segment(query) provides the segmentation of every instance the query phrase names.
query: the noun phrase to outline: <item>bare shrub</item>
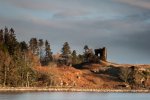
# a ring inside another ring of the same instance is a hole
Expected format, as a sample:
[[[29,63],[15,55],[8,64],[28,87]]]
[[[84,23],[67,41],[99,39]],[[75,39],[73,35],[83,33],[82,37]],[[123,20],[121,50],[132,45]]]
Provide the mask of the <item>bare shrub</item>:
[[[128,83],[128,79],[129,80],[131,76],[131,72],[132,72],[130,68],[122,68],[124,67],[120,68],[119,78],[123,81],[127,83]]]

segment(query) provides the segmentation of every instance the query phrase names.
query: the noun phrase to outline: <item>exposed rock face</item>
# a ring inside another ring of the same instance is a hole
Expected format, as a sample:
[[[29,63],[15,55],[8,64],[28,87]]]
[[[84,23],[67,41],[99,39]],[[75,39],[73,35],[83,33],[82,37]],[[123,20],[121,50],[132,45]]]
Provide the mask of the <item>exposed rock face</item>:
[[[102,47],[104,48],[95,49],[95,55],[99,57],[99,59],[103,61],[107,61],[107,51],[106,47]]]
[[[147,86],[148,76],[149,78],[148,71],[146,69],[142,68],[138,68],[138,70],[136,71],[138,71],[136,75],[135,82],[136,80],[136,84],[137,82],[140,86],[145,87]]]

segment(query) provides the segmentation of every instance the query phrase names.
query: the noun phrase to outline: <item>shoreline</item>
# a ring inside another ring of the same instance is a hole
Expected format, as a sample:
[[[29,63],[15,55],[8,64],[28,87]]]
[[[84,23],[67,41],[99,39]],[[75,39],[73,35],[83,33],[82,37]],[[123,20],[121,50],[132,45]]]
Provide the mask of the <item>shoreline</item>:
[[[122,89],[123,90],[119,89],[87,89],[83,88],[85,89],[79,88],[81,89],[77,88],[65,87],[60,88],[60,87],[58,88],[54,87],[56,88],[52,87],[42,87],[44,88],[40,87],[14,87],[16,88],[12,87],[0,87],[0,93],[13,92],[94,92],[109,93],[150,93],[150,90],[136,90]]]

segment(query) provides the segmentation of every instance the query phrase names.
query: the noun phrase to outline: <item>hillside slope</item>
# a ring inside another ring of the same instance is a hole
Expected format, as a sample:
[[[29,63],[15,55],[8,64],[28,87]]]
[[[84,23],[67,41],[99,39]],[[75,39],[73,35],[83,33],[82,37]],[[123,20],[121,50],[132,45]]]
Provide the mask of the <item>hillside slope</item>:
[[[120,80],[118,76],[120,66],[121,67],[126,67],[133,66],[133,65],[125,64],[120,64],[108,63],[104,62],[106,63],[96,64],[84,64],[81,69],[73,68],[75,67],[63,66],[37,66],[34,68],[37,72],[48,75],[50,80],[52,81],[48,84],[49,83],[44,84],[43,80],[38,80],[42,82],[41,84],[38,84],[38,86],[45,86],[45,85],[49,86],[66,87],[83,88],[93,88],[110,89],[115,89],[122,88],[120,89],[127,88],[131,88],[123,85],[126,85],[126,83]],[[150,65],[134,65],[134,66],[141,68],[148,69],[150,69]],[[148,88],[150,84],[150,82],[149,78],[147,82]]]

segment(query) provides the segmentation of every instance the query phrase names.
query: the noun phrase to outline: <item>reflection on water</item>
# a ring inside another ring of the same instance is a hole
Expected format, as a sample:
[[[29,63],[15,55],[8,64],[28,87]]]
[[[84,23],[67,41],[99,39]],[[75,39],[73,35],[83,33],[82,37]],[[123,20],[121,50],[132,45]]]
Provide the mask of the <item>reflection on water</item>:
[[[92,93],[86,92],[38,92],[32,93],[28,92],[30,93],[0,93],[0,100],[149,100],[150,98],[150,94],[148,93],[94,93],[90,92]]]

